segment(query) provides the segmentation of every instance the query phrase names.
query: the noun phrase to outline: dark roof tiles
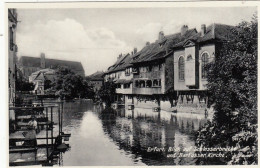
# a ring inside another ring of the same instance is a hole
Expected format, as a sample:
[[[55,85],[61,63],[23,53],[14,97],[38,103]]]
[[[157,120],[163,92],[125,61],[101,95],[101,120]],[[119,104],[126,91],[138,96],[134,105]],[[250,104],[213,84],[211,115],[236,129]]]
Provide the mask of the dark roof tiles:
[[[156,60],[167,57],[167,56],[171,54],[174,47],[183,47],[183,46],[187,40],[190,40],[196,43],[204,42],[212,40],[221,40],[219,41],[227,40],[231,38],[232,38],[231,35],[230,30],[235,27],[227,25],[221,24],[213,24],[209,26],[206,29],[205,35],[202,37],[200,32],[199,32],[194,28],[195,29],[190,29],[183,35],[180,34],[182,33],[177,33],[169,35],[164,36],[161,40],[158,40],[153,43],[150,44],[150,43],[145,46],[138,52],[133,55],[130,55],[126,58],[118,59],[116,63],[108,69],[107,73],[113,72],[125,69],[127,67],[132,65],[133,64],[147,62]],[[126,61],[121,61],[124,60]]]
[[[60,66],[65,66],[72,69],[73,70],[78,71],[82,71],[84,72],[83,66],[82,66],[81,62],[71,61],[61,60],[53,59],[49,59],[45,58],[45,66],[48,68]],[[21,66],[34,67],[40,67],[41,65],[41,58],[26,56],[21,56],[20,61]]]

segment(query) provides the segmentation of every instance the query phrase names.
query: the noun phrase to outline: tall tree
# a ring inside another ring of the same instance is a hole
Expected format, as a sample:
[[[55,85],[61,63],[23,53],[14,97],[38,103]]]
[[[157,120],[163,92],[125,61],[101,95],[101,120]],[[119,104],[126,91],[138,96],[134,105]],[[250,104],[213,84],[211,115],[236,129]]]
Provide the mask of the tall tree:
[[[229,164],[257,164],[257,82],[257,26],[257,19],[255,15],[251,22],[242,22],[231,31],[232,40],[227,42],[222,45],[221,50],[213,62],[208,65],[208,90],[210,94],[210,101],[214,108],[215,112],[213,121],[208,123],[206,126],[199,131],[197,142],[197,146],[208,147],[224,147],[231,146],[236,147],[237,150],[232,152],[226,152],[227,158],[219,159]]]
[[[106,103],[106,107],[110,107],[111,104],[114,100],[114,96],[116,92],[116,85],[112,82],[105,82],[104,84],[98,92],[99,97],[103,100],[102,101]]]

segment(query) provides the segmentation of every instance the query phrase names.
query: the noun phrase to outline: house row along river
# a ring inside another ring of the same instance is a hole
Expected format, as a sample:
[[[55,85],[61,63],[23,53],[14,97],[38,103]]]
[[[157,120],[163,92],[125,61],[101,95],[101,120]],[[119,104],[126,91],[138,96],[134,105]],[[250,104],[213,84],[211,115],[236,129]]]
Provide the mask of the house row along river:
[[[158,112],[154,112],[150,109],[135,108],[134,110],[128,110],[124,108],[119,109],[111,113],[102,113],[103,107],[98,105],[94,105],[92,100],[78,100],[74,101],[64,102],[63,125],[63,131],[71,133],[70,144],[71,148],[60,157],[59,164],[65,166],[122,166],[145,165],[192,165],[196,164],[197,157],[172,157],[174,153],[170,150],[177,149],[182,150],[189,147],[195,147],[195,134],[198,129],[206,123],[209,117],[201,114],[181,113],[175,113],[163,111]],[[195,153],[188,152],[188,153],[183,152],[182,155],[187,156],[195,156]]]

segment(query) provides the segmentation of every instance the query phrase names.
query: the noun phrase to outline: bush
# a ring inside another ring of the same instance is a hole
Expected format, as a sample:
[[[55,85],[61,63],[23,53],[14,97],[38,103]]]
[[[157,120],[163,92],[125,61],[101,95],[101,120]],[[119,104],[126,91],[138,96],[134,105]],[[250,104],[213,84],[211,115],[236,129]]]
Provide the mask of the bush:
[[[257,82],[257,19],[255,16],[251,22],[242,22],[232,30],[232,35],[233,39],[223,44],[218,56],[217,54],[215,60],[207,66],[208,70],[208,88],[210,96],[209,101],[213,105],[215,112],[213,121],[206,124],[202,129],[198,131],[196,145],[200,147],[214,147],[218,146],[225,147],[230,146],[235,147],[236,150],[231,152],[225,152],[226,158],[200,159],[201,164],[206,164],[210,161],[215,161],[222,162],[224,164],[257,164]]]

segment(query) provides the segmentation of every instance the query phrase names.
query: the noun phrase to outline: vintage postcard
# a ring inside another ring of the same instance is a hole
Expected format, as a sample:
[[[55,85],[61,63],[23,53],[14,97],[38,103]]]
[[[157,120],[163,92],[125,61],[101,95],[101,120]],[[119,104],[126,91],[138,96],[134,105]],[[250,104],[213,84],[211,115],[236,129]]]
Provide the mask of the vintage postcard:
[[[223,2],[89,2],[67,3],[5,3],[6,57],[8,61],[6,69],[8,92],[8,109],[6,117],[8,121],[8,166],[14,166],[181,166],[252,165],[256,167],[258,163],[258,108],[257,103],[258,91],[257,87],[258,35],[258,3],[254,2]]]

